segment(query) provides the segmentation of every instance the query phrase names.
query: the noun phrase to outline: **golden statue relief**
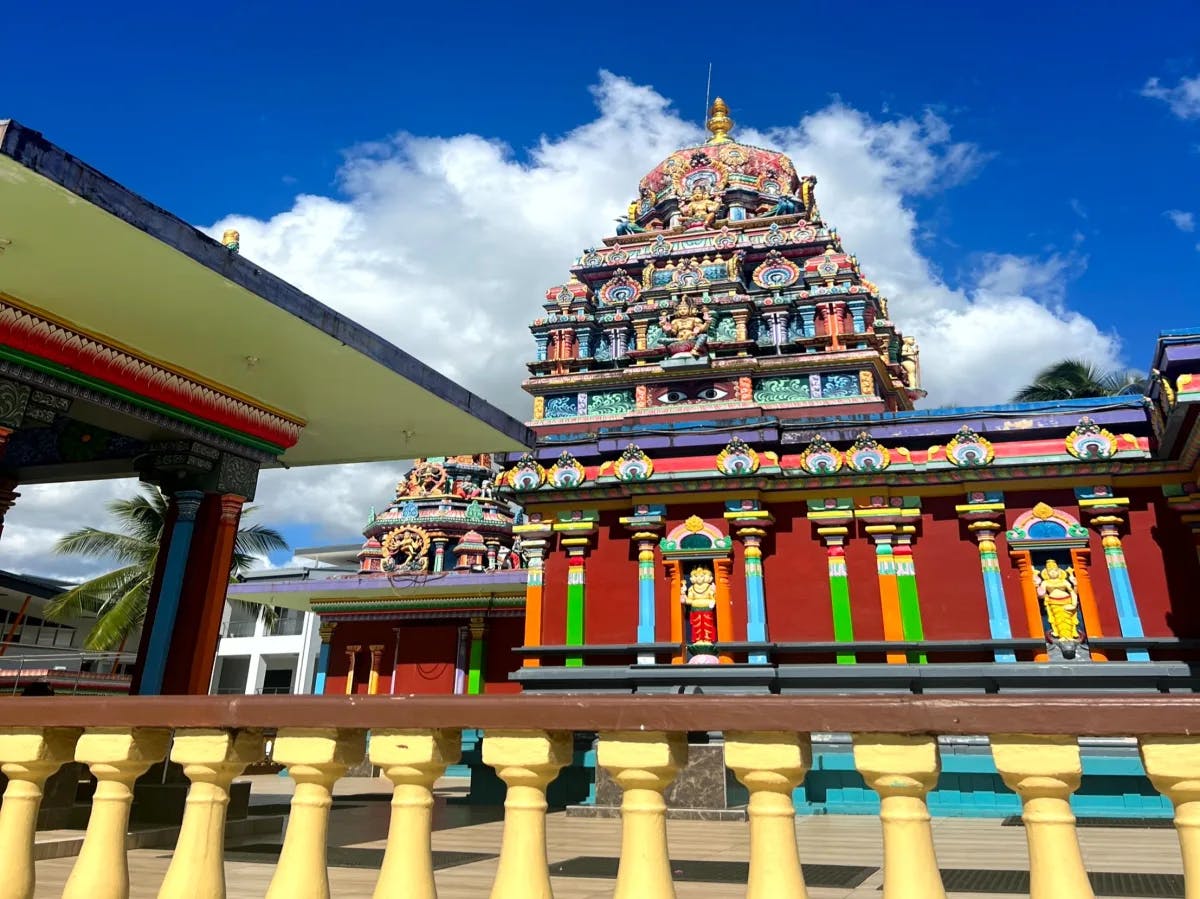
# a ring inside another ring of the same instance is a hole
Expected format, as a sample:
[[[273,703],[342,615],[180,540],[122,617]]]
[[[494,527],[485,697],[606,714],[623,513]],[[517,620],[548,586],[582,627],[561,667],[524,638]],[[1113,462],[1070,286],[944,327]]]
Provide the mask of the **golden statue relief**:
[[[688,197],[680,199],[679,205],[680,223],[685,227],[701,226],[710,228],[714,225],[721,206],[720,202],[712,196],[708,188],[700,184],[696,184]]]
[[[900,351],[900,362],[905,374],[906,385],[913,390],[921,389],[920,354],[919,348],[914,337],[905,336]]]
[[[697,565],[689,572],[689,584],[683,601],[690,611],[691,639],[692,644],[714,644],[717,638],[715,621],[716,593],[713,570],[703,565]]]
[[[1035,573],[1036,592],[1043,603],[1052,635],[1056,640],[1071,643],[1078,643],[1081,638],[1081,627],[1079,615],[1079,602],[1074,571],[1071,567],[1063,568],[1052,558],[1040,572]]]
[[[661,342],[666,343],[673,356],[688,355],[695,357],[703,356],[712,314],[707,307],[694,305],[685,295],[670,315],[665,310],[660,316],[660,325],[664,333]]]

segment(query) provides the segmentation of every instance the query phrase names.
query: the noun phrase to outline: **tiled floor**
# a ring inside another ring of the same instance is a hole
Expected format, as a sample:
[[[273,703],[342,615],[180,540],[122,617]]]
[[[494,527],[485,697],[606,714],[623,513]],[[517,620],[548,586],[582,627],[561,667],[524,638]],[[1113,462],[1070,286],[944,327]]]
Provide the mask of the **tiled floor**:
[[[881,851],[878,820],[870,816],[830,816],[798,818],[797,833],[802,858],[809,867],[811,899],[879,898]],[[440,899],[487,897],[495,871],[502,826],[501,810],[459,806],[447,801],[461,792],[462,782],[441,782],[433,840]],[[388,822],[387,782],[350,778],[340,783],[331,825],[330,880],[334,897],[368,897],[373,892]],[[669,821],[668,836],[677,875],[677,899],[723,899],[744,896],[744,883],[699,881],[697,877],[710,876],[728,881],[748,859],[748,826],[741,822]],[[1175,835],[1172,829],[1082,828],[1078,832],[1089,871],[1177,875],[1173,878],[1152,878],[1117,895],[1132,898],[1177,895],[1181,864]],[[936,819],[933,826],[941,868],[962,872],[1026,870],[1025,833],[1021,827],[1003,826],[999,820]],[[549,855],[553,870],[584,875],[611,873],[619,853],[620,821],[609,819],[570,818],[555,812],[548,825]],[[279,840],[257,835],[229,848],[226,867],[230,897],[263,897],[275,866],[272,846]],[[129,853],[133,897],[155,897],[170,856],[165,850],[139,849]],[[597,899],[612,896],[613,879],[603,876],[556,876],[552,879],[557,899]],[[74,860],[55,859],[38,862],[38,897],[58,897]],[[1020,894],[1018,882],[989,886],[999,892],[975,892],[982,875],[954,874],[968,891],[950,893],[954,899],[999,899]],[[276,805],[287,802],[290,782],[284,778],[255,778],[253,800],[256,805]],[[858,886],[817,886],[822,883],[859,881]]]

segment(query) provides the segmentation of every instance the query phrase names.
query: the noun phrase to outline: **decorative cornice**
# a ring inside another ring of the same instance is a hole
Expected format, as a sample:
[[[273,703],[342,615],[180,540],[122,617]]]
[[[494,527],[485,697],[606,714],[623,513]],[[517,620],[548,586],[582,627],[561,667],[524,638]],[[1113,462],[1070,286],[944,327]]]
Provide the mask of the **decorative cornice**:
[[[43,371],[50,370],[67,381],[123,397],[136,405],[148,405],[168,414],[179,412],[285,449],[296,444],[305,421],[254,402],[231,391],[208,382],[198,376],[143,357],[115,343],[83,331],[5,295],[0,295],[0,356]]]

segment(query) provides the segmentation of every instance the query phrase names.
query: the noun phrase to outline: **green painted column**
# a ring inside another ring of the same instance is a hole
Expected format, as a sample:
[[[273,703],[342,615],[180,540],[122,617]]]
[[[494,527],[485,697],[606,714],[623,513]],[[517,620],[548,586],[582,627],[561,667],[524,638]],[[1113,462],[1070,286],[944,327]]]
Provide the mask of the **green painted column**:
[[[468,659],[467,690],[467,695],[478,695],[484,693],[483,669],[485,654],[486,625],[482,617],[472,617],[469,622],[470,644]]]
[[[903,636],[904,641],[924,641],[924,634],[919,602],[919,598],[913,558],[910,534],[898,534],[895,538],[893,554]],[[927,656],[923,653],[908,653],[908,662],[927,663]]]
[[[834,641],[841,643],[852,643],[855,639],[845,556],[844,540],[848,531],[848,527],[820,527],[817,532],[824,540],[827,548],[829,585],[831,601]],[[853,652],[837,653],[836,659],[838,664],[853,664],[857,661]]]
[[[566,628],[565,641],[568,646],[583,646],[585,634],[585,592],[586,588],[584,551],[582,547],[569,547],[567,589]],[[583,667],[582,655],[568,655],[565,660],[566,667]]]

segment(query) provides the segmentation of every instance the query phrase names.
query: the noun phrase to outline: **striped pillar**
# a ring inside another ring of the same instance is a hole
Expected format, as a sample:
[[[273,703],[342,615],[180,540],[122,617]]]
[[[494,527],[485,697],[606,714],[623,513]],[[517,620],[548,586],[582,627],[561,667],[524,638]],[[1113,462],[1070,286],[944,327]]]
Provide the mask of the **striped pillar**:
[[[759,528],[743,528],[738,532],[744,543],[744,563],[747,603],[747,642],[765,642],[767,638],[767,631],[764,581],[763,577],[761,541],[766,532]],[[749,654],[748,661],[752,664],[767,664],[767,657],[764,652]]]
[[[466,683],[468,659],[469,627],[461,626],[457,629],[457,636],[454,686],[453,691],[454,695],[463,695],[466,690]]]
[[[639,532],[632,535],[638,544],[638,622],[636,635],[638,643],[654,643],[656,634],[655,593],[655,557],[654,548],[658,536],[651,532]],[[639,663],[651,663],[655,661],[653,654],[639,654],[638,659]]]
[[[543,585],[544,553],[547,541],[540,537],[527,537],[522,534],[522,548],[527,558],[527,582],[525,612],[524,645],[533,647],[542,645]],[[535,657],[526,657],[523,661],[523,667],[538,667],[541,661]]]
[[[362,649],[361,645],[348,645],[345,650],[348,658],[348,668],[345,685],[345,694],[350,695],[354,693],[357,656]]]
[[[893,553],[903,637],[905,641],[924,641],[924,635],[912,549],[914,526],[902,526],[895,537]],[[907,653],[908,662],[919,663],[928,662],[924,653]]]
[[[370,667],[368,681],[368,695],[376,695],[378,692],[379,678],[380,675],[379,668],[382,656],[383,645],[370,645],[368,648],[370,655]]]
[[[849,529],[844,526],[830,526],[817,528],[818,535],[824,540],[827,549],[828,575],[831,601],[834,641],[841,643],[852,643],[854,639],[854,632],[844,544]],[[857,661],[853,652],[837,653],[837,663],[842,664],[853,664]]]
[[[894,534],[897,529],[897,525],[869,525],[864,529],[875,542],[878,581],[885,641],[900,641],[904,639],[904,629],[901,609],[894,551],[892,543]],[[887,653],[886,657],[888,664],[902,664],[908,661],[905,653]]]
[[[985,593],[990,635],[994,639],[1012,639],[1012,634],[1003,582],[1001,577],[995,538],[1002,525],[994,521],[976,521],[967,526],[977,539]],[[1017,659],[1012,649],[1001,649],[994,652],[995,662],[1014,663]]]
[[[444,571],[445,561],[445,552],[448,541],[444,538],[438,538],[434,540],[434,550],[433,571],[436,573]]]
[[[173,501],[177,508],[177,513],[166,550],[166,558],[159,595],[151,598],[151,609],[147,616],[152,622],[137,692],[141,695],[156,695],[161,694],[167,665],[167,658],[183,592],[186,571],[197,514],[204,496],[203,492],[190,490],[174,493]]]
[[[587,538],[582,537],[568,538],[564,537],[562,543],[567,548],[568,556],[566,623],[565,645],[583,647],[585,638],[585,608],[586,586],[585,559]],[[582,655],[568,655],[565,660],[566,667],[582,667],[583,663]]]
[[[467,695],[478,695],[484,693],[483,669],[485,653],[486,624],[482,617],[472,617],[469,623],[470,641],[467,676]]]
[[[314,695],[322,695],[324,692],[331,650],[331,639],[337,623],[324,623],[319,626],[320,644],[313,691]]]
[[[1129,637],[1143,637],[1144,633],[1128,571],[1119,531],[1123,518],[1114,514],[1094,516],[1090,522],[1099,529],[1108,573],[1114,596],[1116,609],[1122,636]],[[1144,649],[1126,651],[1127,660],[1133,662],[1149,662],[1150,658],[1148,651]]]

